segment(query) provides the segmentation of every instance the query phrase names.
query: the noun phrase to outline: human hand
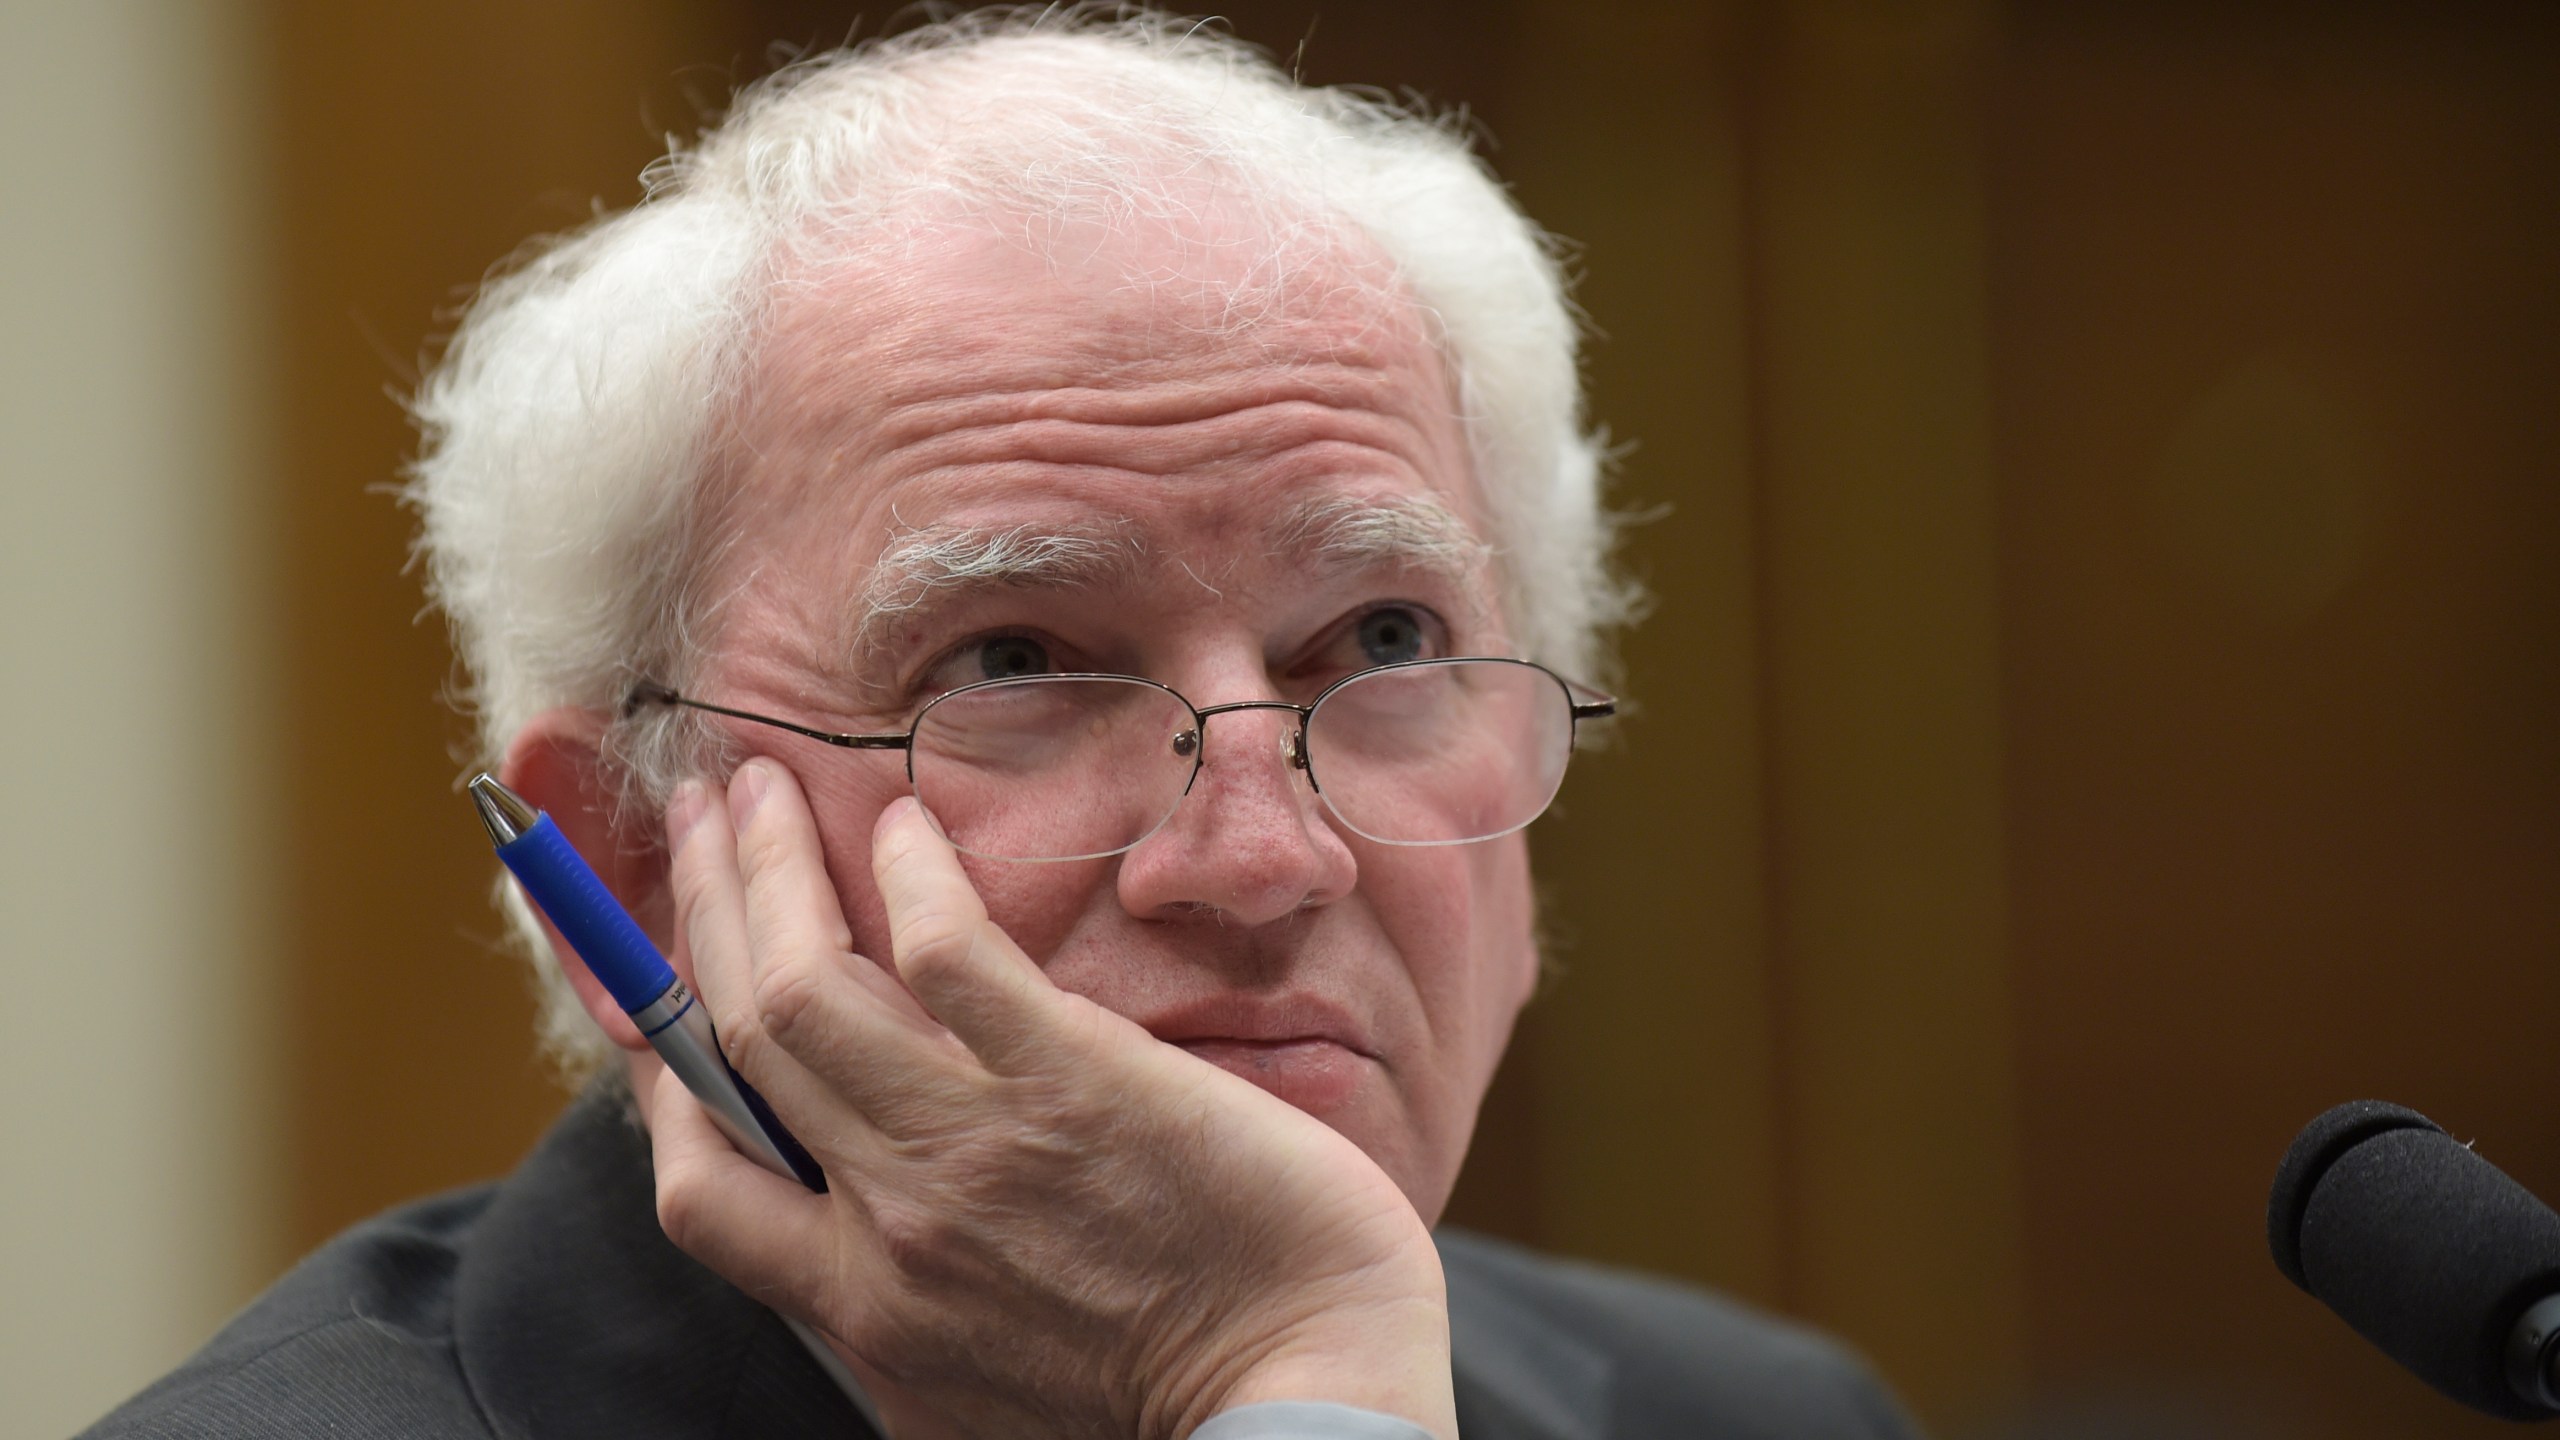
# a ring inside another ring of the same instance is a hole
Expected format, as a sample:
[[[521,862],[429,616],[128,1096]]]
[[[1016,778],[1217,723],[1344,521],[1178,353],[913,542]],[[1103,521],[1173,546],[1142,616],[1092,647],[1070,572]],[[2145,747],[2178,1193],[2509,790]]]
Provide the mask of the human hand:
[[[1395,1414],[1454,1437],[1444,1282],[1425,1226],[1394,1182],[1349,1140],[1246,1081],[1157,1040],[1133,1023],[1055,985],[991,921],[952,851],[908,798],[890,805],[874,831],[874,874],[887,910],[894,972],[857,953],[822,861],[817,829],[795,780],[774,761],[754,760],[729,783],[726,807],[698,783],[680,793],[668,816],[678,936],[729,1057],[829,1174],[830,1192],[816,1195],[737,1154],[679,1085],[657,1085],[649,1099],[660,1217],[674,1243],[754,1296],[815,1325],[897,1396],[880,1396],[894,1426],[912,1400],[957,1434],[1182,1437],[1217,1412],[1263,1399],[1333,1400]]]

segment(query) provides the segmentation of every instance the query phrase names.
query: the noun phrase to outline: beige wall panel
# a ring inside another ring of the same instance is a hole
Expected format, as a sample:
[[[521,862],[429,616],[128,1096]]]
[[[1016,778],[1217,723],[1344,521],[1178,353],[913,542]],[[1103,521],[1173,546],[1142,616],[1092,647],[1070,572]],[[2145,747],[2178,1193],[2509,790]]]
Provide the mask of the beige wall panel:
[[[0,6],[0,316],[0,684],[0,747],[9,755],[12,819],[0,844],[0,983],[12,1014],[0,1074],[0,1434],[68,1434],[185,1356],[264,1279],[272,1251],[273,909],[269,902],[272,679],[262,567],[269,514],[251,500],[267,464],[265,298],[255,280],[261,184],[254,35],[242,6],[64,2]]]

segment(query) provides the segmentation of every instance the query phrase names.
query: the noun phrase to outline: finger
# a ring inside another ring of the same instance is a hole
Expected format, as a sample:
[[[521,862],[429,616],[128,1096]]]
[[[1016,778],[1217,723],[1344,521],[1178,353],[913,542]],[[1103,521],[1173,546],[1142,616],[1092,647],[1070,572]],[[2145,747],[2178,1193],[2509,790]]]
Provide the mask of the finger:
[[[743,889],[736,872],[735,838],[719,795],[702,780],[686,780],[677,790],[667,809],[671,891],[675,909],[675,933],[695,989],[718,1022],[726,1007],[750,992],[749,948]]]
[[[754,760],[741,767],[728,786],[739,873],[743,879],[750,956],[823,955],[838,961],[848,976],[892,1014],[909,1020],[923,1034],[939,1029],[910,993],[884,968],[855,952],[838,893],[824,863],[823,841],[796,777],[774,761]]]
[[[926,1008],[993,1071],[1014,1074],[1033,1067],[1062,1040],[1064,996],[990,918],[947,841],[935,831],[913,798],[902,798],[884,810],[873,836],[874,875],[886,908],[895,963],[900,976]]]
[[[724,1053],[822,1162],[852,1158],[831,1137],[844,1128],[846,1103],[876,1128],[902,1135],[963,1097],[949,1065],[959,1048],[892,977],[828,937],[827,916],[841,926],[841,912],[831,888],[812,896],[804,880],[773,882],[787,843],[768,839],[751,848],[762,854],[763,888],[750,879],[730,806],[714,799],[697,814],[671,806],[690,825],[671,839],[678,924]],[[815,857],[816,835],[796,786],[780,768],[758,761],[740,773],[762,772],[761,804],[740,806],[758,814],[789,807],[798,813],[805,854]],[[816,917],[770,913],[823,906]]]
[[[834,1274],[837,1239],[830,1223],[834,1212],[827,1199],[767,1170],[735,1149],[688,1090],[652,1061],[656,1082],[646,1100],[660,1226],[677,1247],[766,1303],[806,1316],[820,1309],[828,1279]]]

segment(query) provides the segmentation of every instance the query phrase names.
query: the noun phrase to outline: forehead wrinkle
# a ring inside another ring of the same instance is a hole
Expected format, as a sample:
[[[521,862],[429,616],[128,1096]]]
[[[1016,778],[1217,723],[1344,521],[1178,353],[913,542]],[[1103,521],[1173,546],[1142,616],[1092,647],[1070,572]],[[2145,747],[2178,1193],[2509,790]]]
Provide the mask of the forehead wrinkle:
[[[905,472],[999,461],[1098,466],[1154,475],[1252,463],[1312,446],[1349,445],[1377,451],[1420,469],[1430,465],[1426,428],[1394,403],[1391,376],[1337,372],[1331,377],[1277,374],[1248,385],[1166,385],[1127,393],[1092,389],[1004,392],[908,402],[886,416],[877,433],[883,460]]]
[[[1201,328],[1142,296],[1086,294],[1027,276],[979,273],[963,263],[941,262],[884,274],[858,265],[860,287],[821,286],[826,294],[785,313],[765,348],[758,421],[782,450],[807,456],[876,462],[916,449],[967,445],[968,438],[1030,421],[1034,446],[1085,450],[1104,431],[1177,430],[1187,422],[1212,427],[1229,413],[1298,408],[1394,416],[1412,431],[1455,413],[1444,359],[1407,300],[1330,305],[1230,332]]]
[[[856,510],[889,522],[886,554],[810,555],[820,535],[780,519],[774,539],[815,565],[863,579],[804,610],[800,635],[836,650],[813,659],[866,686],[896,640],[932,610],[992,591],[1121,581],[1146,553],[1140,535],[1086,532],[1069,517],[994,526],[930,563],[930,537],[879,506],[923,481],[938,497],[1019,495],[1055,480],[1112,487],[1186,471],[1266,492],[1273,486],[1351,482],[1470,487],[1451,376],[1428,316],[1395,288],[1351,285],[1341,274],[1307,275],[1297,302],[1238,325],[1206,324],[1196,302],[1222,294],[1218,284],[1172,296],[1132,289],[1116,265],[1062,277],[1043,256],[934,254],[891,265],[874,253],[811,269],[762,334],[733,435],[742,488],[791,511],[851,494]],[[1302,573],[1397,566],[1475,580],[1487,547],[1445,512],[1410,524],[1301,523],[1302,543],[1289,551]],[[1240,556],[1193,569],[1214,592]],[[867,520],[851,528],[877,538],[883,529]],[[1472,515],[1471,493],[1447,498]]]

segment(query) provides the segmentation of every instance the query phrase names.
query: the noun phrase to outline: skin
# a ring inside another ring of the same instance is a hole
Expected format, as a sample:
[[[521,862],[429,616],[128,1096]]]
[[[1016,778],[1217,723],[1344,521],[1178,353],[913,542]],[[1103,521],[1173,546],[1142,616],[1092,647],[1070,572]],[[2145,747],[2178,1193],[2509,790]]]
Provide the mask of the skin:
[[[1026,865],[956,855],[914,809],[897,756],[840,752],[759,725],[731,726],[742,769],[678,794],[664,844],[611,830],[596,769],[597,716],[559,710],[516,738],[503,774],[568,826],[707,999],[728,1050],[835,1178],[829,1197],[809,1196],[730,1152],[565,948],[560,957],[602,1025],[627,1047],[657,1142],[661,1213],[675,1242],[751,1292],[818,1324],[858,1366],[902,1438],[943,1433],[1181,1435],[1220,1409],[1259,1398],[1331,1398],[1374,1406],[1451,1435],[1445,1300],[1427,1234],[1454,1184],[1483,1093],[1536,973],[1523,838],[1423,849],[1378,846],[1342,830],[1281,752],[1284,715],[1244,711],[1212,722],[1201,777],[1163,830],[1110,860]],[[1268,530],[1309,497],[1434,500],[1482,531],[1447,379],[1416,315],[1378,300],[1358,254],[1307,256],[1243,327],[1230,323],[1231,261],[1194,226],[1029,250],[953,226],[896,268],[850,263],[813,271],[768,335],[726,454],[740,528],[718,581],[730,598],[692,694],[834,730],[900,730],[923,699],[1031,654],[1053,668],[1144,674],[1204,704],[1292,698],[1371,662],[1360,620],[1388,606],[1423,621],[1423,653],[1508,654],[1488,576],[1383,561],[1341,574],[1265,544]],[[1152,561],[1106,582],[978,594],[906,617],[855,652],[849,623],[881,552],[918,527],[1125,526]]]

